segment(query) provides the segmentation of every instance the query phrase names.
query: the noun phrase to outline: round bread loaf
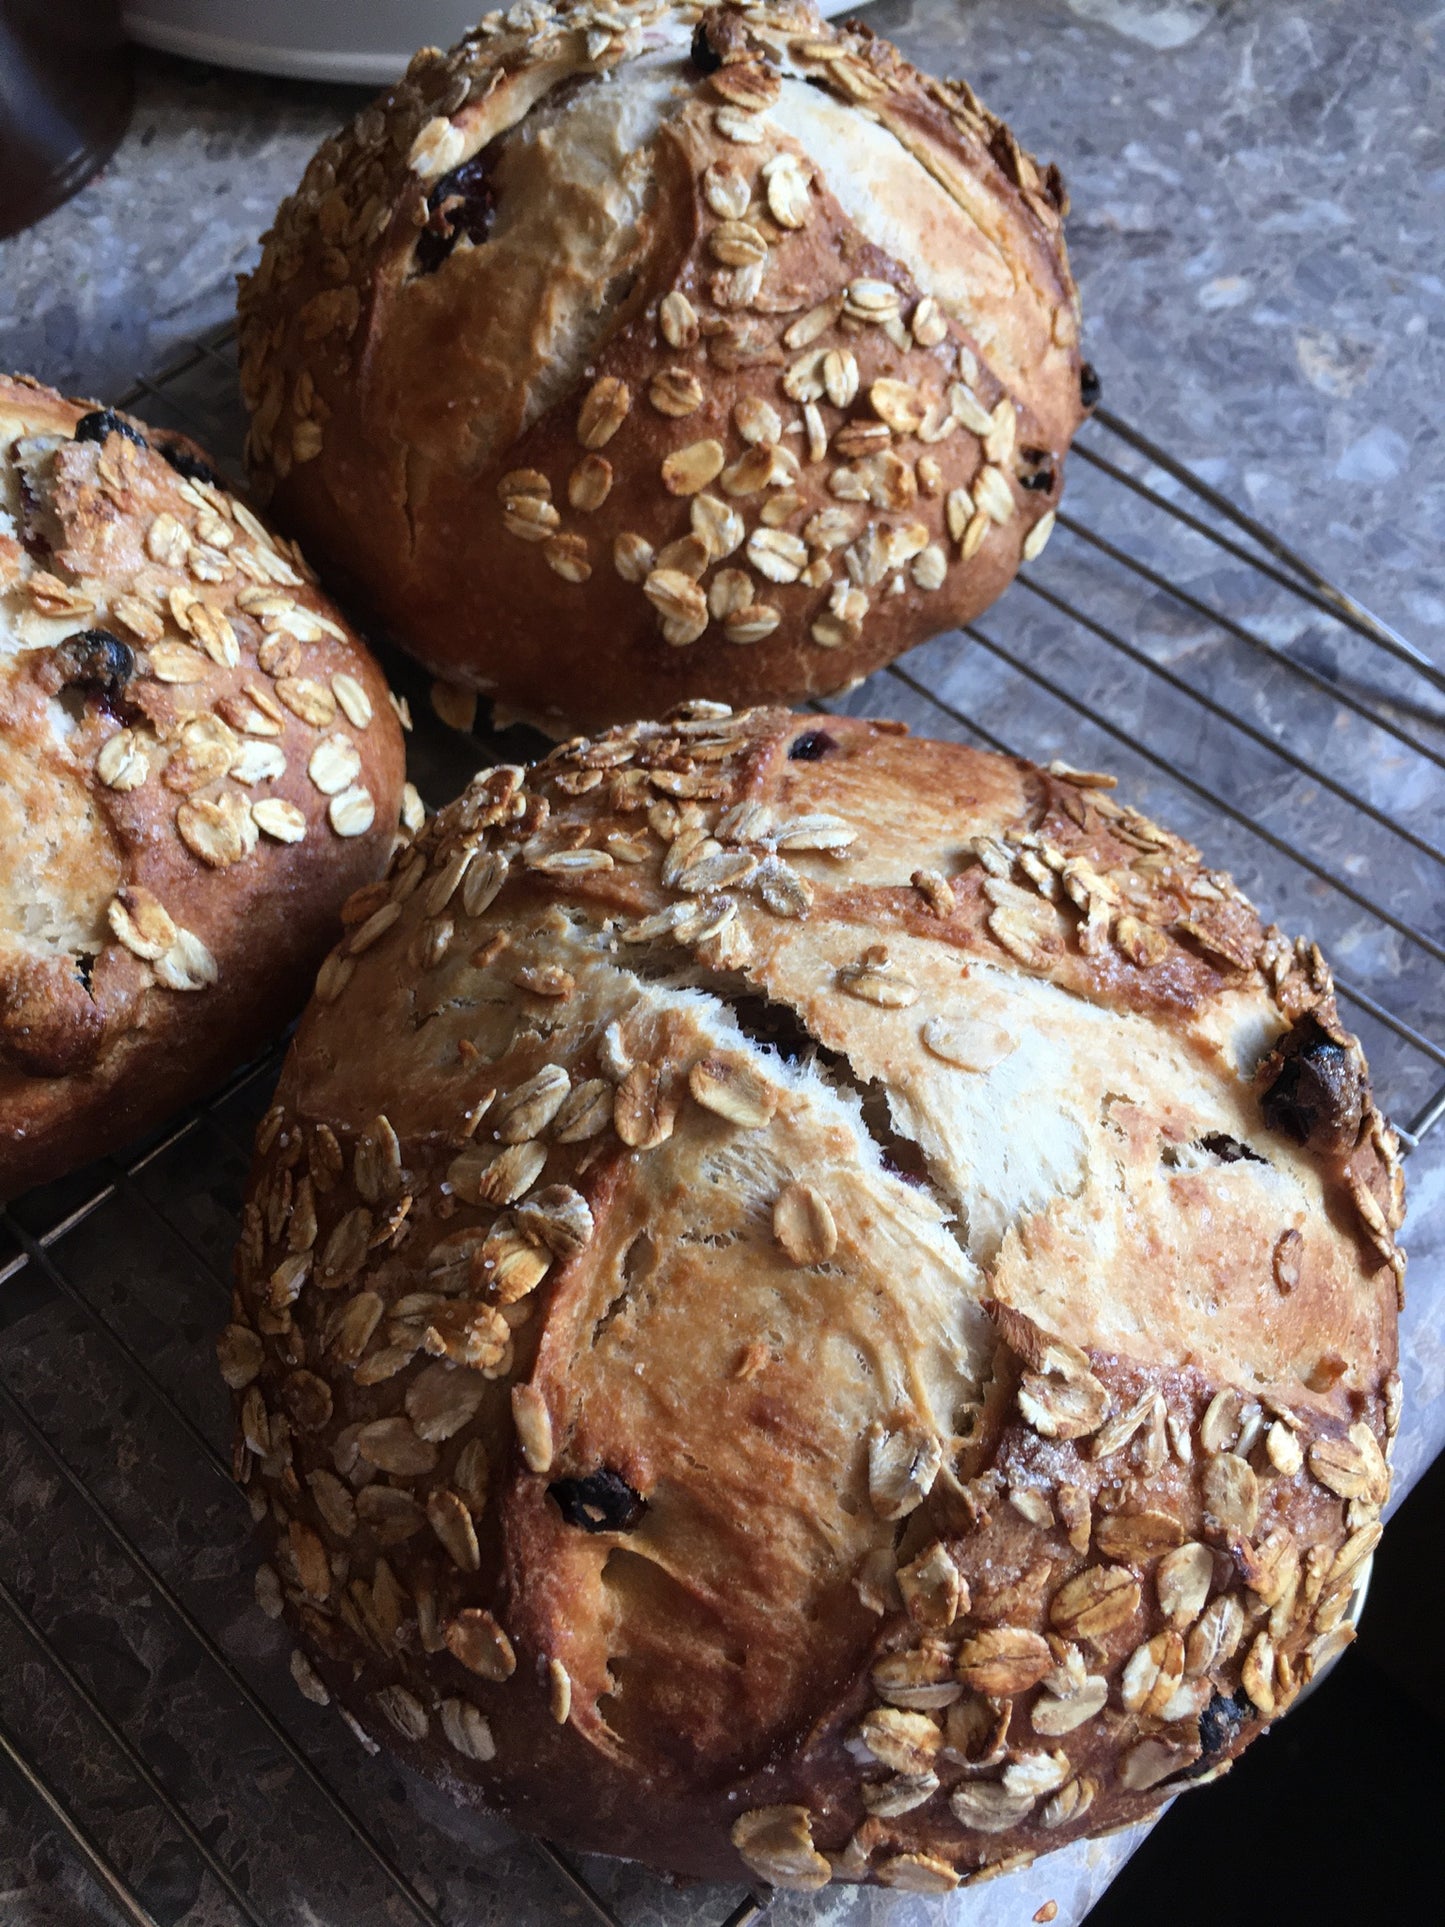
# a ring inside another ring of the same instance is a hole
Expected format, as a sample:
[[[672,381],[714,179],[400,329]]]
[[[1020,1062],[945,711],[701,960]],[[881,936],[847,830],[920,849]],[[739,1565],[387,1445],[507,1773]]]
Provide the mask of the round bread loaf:
[[[297,1679],[466,1801],[562,1840],[688,1873],[813,1888],[835,1878],[934,1892],[1145,1812],[1219,1772],[1353,1633],[1345,1611],[1357,1567],[1378,1539],[1394,1428],[1400,1162],[1316,947],[1286,940],[1188,846],[1108,795],[1109,779],[905,737],[898,725],[692,705],[670,720],[563,746],[538,768],[485,771],[353,905],[262,1126],[222,1363],[239,1403],[237,1466],[273,1551],[261,1595],[298,1633]]]
[[[1068,444],[1095,389],[1079,354],[1077,299],[1061,236],[1065,197],[1056,169],[1040,169],[964,84],[923,76],[866,29],[826,26],[806,0],[708,6],[648,0],[636,5],[529,5],[489,17],[449,55],[423,49],[402,82],[321,148],[277,219],[239,303],[253,478],[318,556],[370,596],[399,639],[440,675],[470,684],[541,720],[620,721],[694,696],[756,702],[834,690],[989,605],[1049,536]]]
[[[23,379],[0,378],[0,1198],[52,1177],[152,1126],[240,1061],[296,1011],[346,895],[381,871],[393,846],[404,774],[400,729],[378,666],[312,582],[298,555],[225,490],[195,445]]]

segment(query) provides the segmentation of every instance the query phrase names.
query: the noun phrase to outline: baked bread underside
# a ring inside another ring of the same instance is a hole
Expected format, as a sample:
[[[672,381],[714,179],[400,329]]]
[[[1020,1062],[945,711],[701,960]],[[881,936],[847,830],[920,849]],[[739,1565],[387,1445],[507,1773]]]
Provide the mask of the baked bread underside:
[[[371,598],[399,639],[438,673],[468,682],[539,718],[609,721],[659,714],[683,698],[790,699],[841,688],[917,642],[977,615],[1049,537],[1068,445],[1093,392],[1080,355],[1078,302],[1063,243],[1064,187],[962,83],[931,79],[870,33],[823,23],[809,4],[696,7],[649,1],[632,7],[542,6],[487,22],[448,54],[423,49],[403,81],[321,148],[277,218],[239,303],[243,387],[252,413],[248,451],[257,486],[320,559]]]
[[[0,378],[0,1198],[57,1175],[159,1122],[273,1035],[300,1005],[345,896],[384,867],[396,832],[404,772],[400,730],[381,671],[310,577],[297,553],[224,488],[194,444],[26,380]]]
[[[237,1465],[270,1548],[261,1595],[298,1633],[297,1680],[465,1800],[572,1843],[698,1874],[812,1887],[836,1877],[934,1891],[1140,1814],[1219,1771],[1347,1638],[1352,1576],[1377,1539],[1397,1409],[1398,1158],[1316,948],[1265,928],[1225,875],[1110,793],[1107,779],[908,738],[895,725],[694,704],[669,720],[563,746],[538,768],[487,770],[347,912],[349,935],[325,964],[260,1135],[222,1364],[239,1402]]]

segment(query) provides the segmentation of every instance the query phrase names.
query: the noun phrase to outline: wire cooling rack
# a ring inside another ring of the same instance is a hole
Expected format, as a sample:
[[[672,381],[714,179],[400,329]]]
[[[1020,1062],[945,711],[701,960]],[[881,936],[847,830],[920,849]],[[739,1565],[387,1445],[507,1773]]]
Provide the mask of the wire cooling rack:
[[[0,1802],[38,1844],[64,1839],[68,1856],[43,1872],[59,1920],[108,1918],[146,1927],[413,1922],[429,1927],[592,1919],[614,1927],[740,1927],[808,1904],[666,1885],[634,1866],[569,1856],[459,1813],[388,1760],[363,1755],[332,1714],[294,1695],[281,1630],[248,1605],[249,1519],[229,1480],[229,1409],[213,1364],[253,1126],[269,1098],[280,1047],[150,1141],[0,1212],[0,1752],[14,1776]],[[850,694],[839,707],[903,717],[919,732],[1118,769],[1128,798],[1196,840],[1285,928],[1312,930],[1335,959],[1340,989],[1370,1052],[1380,1098],[1413,1148],[1445,1115],[1445,852],[1433,836],[1445,794],[1445,675],[1405,640],[1127,423],[1101,409],[1076,444],[1066,506],[1051,544],[982,623],[919,649]],[[193,433],[233,467],[242,432],[231,334],[206,337],[120,400],[155,421]],[[446,799],[477,764],[537,747],[522,730],[460,736],[433,719],[419,672],[397,657],[386,665],[416,714],[413,767],[431,803]],[[554,1884],[539,1903],[539,1855]]]

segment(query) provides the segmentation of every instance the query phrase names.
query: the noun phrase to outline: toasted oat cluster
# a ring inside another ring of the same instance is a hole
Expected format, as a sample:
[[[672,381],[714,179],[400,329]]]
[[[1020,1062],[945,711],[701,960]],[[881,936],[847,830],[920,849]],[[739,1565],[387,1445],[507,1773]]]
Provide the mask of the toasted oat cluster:
[[[1109,778],[909,738],[894,725],[695,704],[668,719],[565,744],[536,769],[488,769],[349,907],[259,1137],[222,1367],[239,1405],[236,1466],[270,1546],[258,1596],[298,1634],[297,1683],[472,1803],[573,1842],[690,1874],[812,1888],[843,1879],[937,1894],[1148,1810],[1217,1774],[1352,1635],[1348,1601],[1378,1535],[1395,1427],[1401,1165],[1317,948],[1264,927],[1226,875],[1112,794]]]
[[[384,866],[395,834],[403,775],[399,724],[380,673],[289,546],[223,487],[197,448],[111,411],[68,401],[30,381],[0,378],[0,1119],[0,1197],[51,1176],[154,1123],[241,1057],[296,1008],[341,900]]]
[[[402,82],[321,148],[278,217],[239,304],[254,478],[317,553],[366,589],[405,643],[436,670],[544,719],[620,720],[699,695],[759,701],[833,690],[988,605],[1049,538],[1067,445],[1097,390],[1078,348],[1078,307],[1062,241],[1063,189],[962,84],[923,76],[866,29],[828,26],[806,0],[556,5],[530,0],[484,21],[451,53],[420,52]]]

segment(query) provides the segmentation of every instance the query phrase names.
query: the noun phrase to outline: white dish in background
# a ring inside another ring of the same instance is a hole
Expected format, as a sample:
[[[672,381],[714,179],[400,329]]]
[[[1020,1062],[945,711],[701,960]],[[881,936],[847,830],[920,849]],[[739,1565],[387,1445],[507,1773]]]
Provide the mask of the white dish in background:
[[[452,46],[489,8],[486,0],[304,0],[249,0],[240,8],[231,0],[127,0],[121,11],[130,38],[158,50],[219,65],[292,77],[367,84],[385,84],[400,76],[418,45]],[[858,10],[867,0],[821,0],[825,15]]]

